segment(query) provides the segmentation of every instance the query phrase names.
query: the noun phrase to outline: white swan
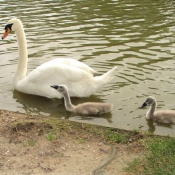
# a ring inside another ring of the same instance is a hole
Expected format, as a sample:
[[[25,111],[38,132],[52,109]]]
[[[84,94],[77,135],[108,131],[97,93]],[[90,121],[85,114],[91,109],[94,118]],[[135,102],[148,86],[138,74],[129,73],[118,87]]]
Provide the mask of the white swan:
[[[59,93],[57,93],[53,88],[51,91],[50,86],[52,84],[65,84],[69,88],[70,96],[85,97],[89,96],[92,94],[102,86],[110,81],[114,78],[114,74],[116,67],[115,67],[104,74],[103,75],[94,77],[93,74],[95,71],[87,65],[83,63],[73,59],[63,58],[58,58],[45,63],[41,65],[35,69],[27,75],[26,74],[27,70],[27,66],[28,56],[26,39],[22,23],[19,19],[14,18],[9,20],[5,28],[5,32],[1,39],[5,39],[8,34],[12,31],[15,31],[17,38],[19,53],[19,60],[18,67],[14,75],[12,82],[13,87],[17,90],[24,93],[36,95],[43,96],[50,98],[60,98],[63,96]]]
[[[142,108],[148,105],[150,105],[150,108],[146,114],[146,118],[149,120],[151,120],[157,123],[168,124],[175,124],[175,111],[173,110],[164,110],[156,111],[155,112],[157,103],[155,98],[151,96],[149,96],[142,105],[141,109]]]
[[[63,95],[64,99],[65,106],[68,111],[76,113],[82,115],[91,115],[100,116],[102,114],[107,113],[111,111],[113,107],[113,105],[109,103],[105,103],[89,102],[83,103],[76,106],[71,103],[71,100],[69,95],[68,88],[64,85],[51,85],[51,87],[55,89],[60,93]]]

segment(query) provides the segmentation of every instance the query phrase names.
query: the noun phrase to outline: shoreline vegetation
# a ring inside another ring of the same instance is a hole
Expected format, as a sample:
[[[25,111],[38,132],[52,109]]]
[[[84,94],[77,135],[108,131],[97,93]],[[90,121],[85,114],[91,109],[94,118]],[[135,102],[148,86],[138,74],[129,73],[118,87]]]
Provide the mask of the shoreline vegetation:
[[[129,175],[141,174],[148,175],[166,175],[170,175],[175,174],[175,138],[167,136],[158,136],[140,131],[127,131],[119,129],[93,125],[50,117],[39,116],[35,116],[24,114],[1,110],[0,113],[0,141],[1,149],[0,174],[38,174],[52,174],[77,175],[81,174],[82,175],[110,175],[114,174]],[[31,165],[31,159],[33,163]],[[79,166],[81,163],[81,169]]]

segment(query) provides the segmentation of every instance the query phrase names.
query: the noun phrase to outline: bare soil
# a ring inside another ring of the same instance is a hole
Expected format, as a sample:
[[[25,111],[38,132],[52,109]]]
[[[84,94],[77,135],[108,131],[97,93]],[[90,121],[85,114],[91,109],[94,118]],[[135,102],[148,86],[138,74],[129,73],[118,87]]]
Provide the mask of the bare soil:
[[[102,138],[95,136],[97,135],[90,134],[83,130],[87,125],[79,123],[80,130],[78,129],[74,130],[74,124],[64,128],[55,134],[53,126],[48,122],[43,122],[46,118],[42,116],[31,116],[24,114],[15,113],[8,111],[0,111],[0,174],[3,175],[51,175],[129,175],[123,170],[133,159],[142,155],[143,151],[143,146],[137,142],[140,135],[137,135],[129,140],[131,141],[127,143],[111,143],[106,141]]]

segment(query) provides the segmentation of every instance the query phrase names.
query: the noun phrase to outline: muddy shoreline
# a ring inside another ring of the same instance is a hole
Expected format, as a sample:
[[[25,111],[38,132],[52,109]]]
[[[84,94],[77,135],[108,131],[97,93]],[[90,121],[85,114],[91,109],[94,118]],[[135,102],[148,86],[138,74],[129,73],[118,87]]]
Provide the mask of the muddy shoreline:
[[[0,174],[4,175],[7,174],[21,174],[28,175],[33,174],[48,174],[71,175],[97,175],[101,174],[112,175],[116,174],[121,175],[125,175],[127,174],[124,169],[128,163],[134,160],[134,158],[141,156],[144,150],[144,145],[139,140],[147,137],[148,136],[138,132],[133,132],[98,126],[86,124],[59,119],[52,117],[35,116],[24,114],[0,110],[0,151],[1,155],[0,164]]]

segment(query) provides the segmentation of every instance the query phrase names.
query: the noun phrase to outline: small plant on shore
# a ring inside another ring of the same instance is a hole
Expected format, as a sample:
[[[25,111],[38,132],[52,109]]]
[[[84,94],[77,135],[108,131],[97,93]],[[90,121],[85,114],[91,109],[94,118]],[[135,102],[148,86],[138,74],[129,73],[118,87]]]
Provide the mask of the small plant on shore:
[[[36,142],[35,140],[28,140],[28,141],[23,143],[23,146],[33,146],[37,143]]]
[[[135,133],[139,133],[141,131],[137,129],[133,129],[134,134]]]
[[[56,136],[52,135],[53,134],[48,134],[47,139],[48,137],[49,142],[50,141],[56,140]]]
[[[85,140],[80,138],[79,139],[80,144],[81,143],[85,143]]]

